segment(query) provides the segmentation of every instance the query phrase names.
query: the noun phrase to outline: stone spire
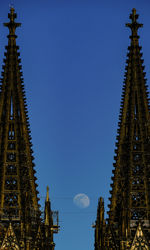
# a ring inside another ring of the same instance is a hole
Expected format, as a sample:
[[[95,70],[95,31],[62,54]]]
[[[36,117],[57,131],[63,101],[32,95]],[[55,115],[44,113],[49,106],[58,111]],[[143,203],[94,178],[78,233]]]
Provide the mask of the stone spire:
[[[33,154],[29,123],[26,100],[22,75],[20,53],[18,52],[19,48],[16,44],[16,39],[17,37],[15,33],[16,28],[20,26],[20,23],[15,22],[17,15],[12,7],[7,17],[11,20],[3,25],[9,28],[8,41],[8,45],[5,47],[6,49],[3,68],[1,81],[0,102],[0,181],[0,247],[5,245],[9,241],[7,232],[11,230],[13,234],[13,237],[19,249],[29,250],[32,249],[47,249],[54,250],[51,246],[50,239],[47,240],[46,231],[48,231],[50,236],[52,233],[52,223],[47,230],[44,222],[41,217],[41,212],[38,200],[39,201],[36,181],[37,179],[35,175],[36,174]],[[51,213],[51,208],[49,208]]]
[[[111,193],[108,215],[108,224],[106,224],[105,231],[101,236],[104,242],[103,246],[96,249],[130,249],[139,223],[142,223],[143,233],[146,239],[150,239],[150,195],[149,197],[150,185],[150,136],[149,109],[149,104],[147,88],[141,50],[141,46],[139,44],[137,32],[139,27],[143,26],[137,22],[138,16],[134,8],[130,17],[131,21],[132,22],[126,25],[131,28],[131,43],[128,48],[127,61],[121,104],[118,127],[118,131],[115,154],[115,160],[110,195]]]

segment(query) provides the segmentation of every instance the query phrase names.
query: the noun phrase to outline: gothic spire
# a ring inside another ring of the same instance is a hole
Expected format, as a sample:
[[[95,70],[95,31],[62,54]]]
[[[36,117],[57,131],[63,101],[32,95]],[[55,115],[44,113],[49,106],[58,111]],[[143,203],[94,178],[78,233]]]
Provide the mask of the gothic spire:
[[[121,104],[118,127],[118,131],[116,146],[114,167],[110,195],[111,193],[108,215],[108,224],[105,229],[105,235],[104,235],[106,247],[116,247],[116,249],[126,249],[127,247],[131,247],[139,222],[143,224],[143,233],[150,239],[150,199],[149,195],[150,185],[150,167],[149,163],[150,157],[150,140],[149,105],[148,95],[144,69],[141,48],[138,41],[139,37],[137,33],[138,29],[143,25],[137,22],[138,16],[134,8],[130,16],[131,22],[126,25],[131,28],[132,35],[130,36],[131,40],[131,44],[128,48],[127,61]]]
[[[0,248],[9,241],[7,232],[10,232],[10,226],[17,243],[18,249],[30,250],[33,249],[47,249],[54,250],[54,242],[52,247],[51,244],[51,239],[53,235],[52,229],[53,225],[52,223],[47,227],[41,217],[41,212],[40,208],[36,181],[37,179],[35,175],[36,174],[31,140],[28,114],[21,68],[21,62],[19,50],[19,46],[16,45],[16,37],[15,30],[22,24],[15,22],[17,16],[13,7],[11,7],[8,17],[11,20],[3,25],[9,28],[8,43],[6,49],[1,81],[0,102],[0,232],[1,230],[0,239]],[[48,214],[52,215],[51,207],[49,206]],[[12,246],[8,244],[8,248]]]
[[[23,199],[29,199],[30,205],[32,204],[35,210],[39,210],[38,200],[35,180],[36,180],[33,160],[31,144],[30,128],[29,127],[26,99],[24,88],[21,68],[23,67],[20,65],[21,59],[19,58],[20,54],[18,51],[20,47],[16,45],[15,28],[21,25],[15,22],[16,14],[12,7],[8,15],[10,22],[5,24],[5,26],[9,27],[8,44],[5,48],[6,50],[4,62],[1,83],[2,81],[1,90],[1,95],[0,102],[1,108],[0,112],[1,130],[1,140],[0,144],[1,152],[1,157],[3,172],[2,178],[6,183],[7,177],[7,172],[4,168],[8,168],[6,162],[10,163],[14,162],[16,164],[12,165],[16,167],[16,172],[12,174],[17,176],[12,181],[16,182],[15,189],[17,192],[17,202],[16,204],[19,209],[18,213],[21,213],[23,205]],[[4,210],[5,204],[5,196],[2,195],[1,205]],[[5,186],[7,185],[2,185],[1,193],[5,193]],[[31,193],[28,192],[31,187]]]

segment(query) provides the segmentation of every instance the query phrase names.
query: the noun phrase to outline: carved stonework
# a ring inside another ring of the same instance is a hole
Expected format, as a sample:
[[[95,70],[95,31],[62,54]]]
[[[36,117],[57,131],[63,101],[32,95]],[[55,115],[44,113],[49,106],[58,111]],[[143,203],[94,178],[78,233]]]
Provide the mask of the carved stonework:
[[[12,227],[11,222],[9,226],[6,234],[4,240],[0,249],[3,250],[18,250],[20,249],[18,243],[14,232]]]
[[[149,248],[145,238],[140,224],[139,225],[137,229],[135,237],[132,245],[131,250],[140,250],[138,249],[145,250],[149,250]]]

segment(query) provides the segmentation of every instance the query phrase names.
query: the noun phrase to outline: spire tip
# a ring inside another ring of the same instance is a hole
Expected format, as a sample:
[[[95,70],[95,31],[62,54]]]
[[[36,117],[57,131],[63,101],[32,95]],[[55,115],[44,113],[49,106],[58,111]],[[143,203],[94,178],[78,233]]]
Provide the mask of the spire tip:
[[[133,38],[138,38],[137,32],[139,28],[143,26],[143,24],[137,22],[137,20],[139,16],[140,15],[136,14],[136,9],[134,8],[133,7],[132,12],[129,17],[131,19],[131,23],[127,23],[126,26],[130,28],[132,32],[132,36],[131,38],[135,37]]]
[[[16,23],[15,20],[17,16],[17,13],[16,15],[15,10],[13,6],[11,4],[10,6],[10,12],[8,14],[8,18],[11,20],[7,23],[4,23],[4,27],[5,26],[9,28],[9,33],[10,37],[13,36],[15,36],[15,31],[17,27],[21,26],[21,23]]]
[[[133,7],[132,12],[135,16],[136,12],[136,9],[134,8]]]
[[[49,202],[49,186],[47,186],[46,201],[47,202]]]

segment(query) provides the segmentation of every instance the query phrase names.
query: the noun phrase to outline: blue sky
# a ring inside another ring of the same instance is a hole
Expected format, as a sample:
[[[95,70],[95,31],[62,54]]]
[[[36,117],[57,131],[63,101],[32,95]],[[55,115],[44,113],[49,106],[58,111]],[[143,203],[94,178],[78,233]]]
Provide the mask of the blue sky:
[[[150,34],[149,30],[150,22],[150,2],[146,0],[118,1],[104,0],[79,0],[43,0],[13,0],[18,17],[18,21],[22,23],[22,27],[17,30],[17,43],[20,47],[25,87],[26,91],[32,138],[41,203],[42,209],[46,192],[46,184],[50,189],[50,196],[53,210],[59,210],[60,228],[59,234],[55,236],[56,250],[90,250],[94,248],[94,232],[91,226],[95,219],[98,199],[101,195],[105,200],[105,210],[107,210],[108,201],[113,165],[113,161],[122,85],[124,77],[126,56],[129,43],[130,30],[124,26],[128,21],[132,8],[136,8],[140,15],[139,20],[145,25],[140,31],[140,43],[143,49],[143,55],[147,78],[150,79]],[[2,23],[7,21],[10,1],[6,0],[0,0],[0,66],[4,55],[4,47],[7,43],[7,28],[3,27]],[[85,209],[80,209],[73,204],[73,197],[79,193],[84,193],[89,196],[91,202],[89,207]]]

